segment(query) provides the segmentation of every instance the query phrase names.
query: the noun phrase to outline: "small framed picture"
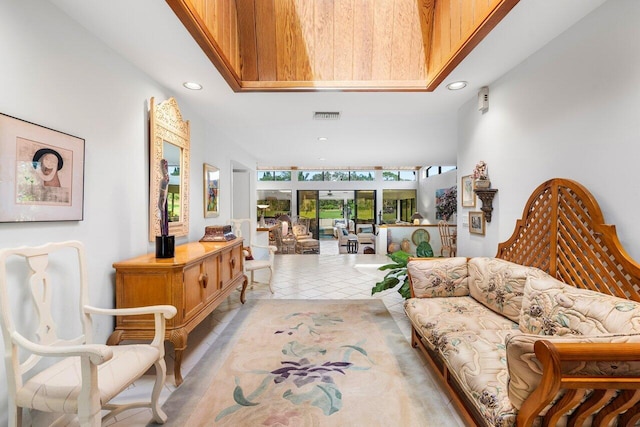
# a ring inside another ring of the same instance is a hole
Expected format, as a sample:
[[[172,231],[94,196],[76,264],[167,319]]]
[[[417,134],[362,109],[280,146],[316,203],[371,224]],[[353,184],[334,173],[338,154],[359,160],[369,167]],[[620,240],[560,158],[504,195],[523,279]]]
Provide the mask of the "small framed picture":
[[[462,207],[476,207],[476,196],[474,192],[474,181],[472,175],[468,175],[461,178],[461,187],[462,191],[461,198]]]
[[[0,222],[61,221],[83,221],[84,171],[84,155],[85,143],[84,139],[6,115],[0,113]]]
[[[470,233],[484,235],[485,233],[485,220],[484,213],[480,211],[469,212],[469,229]]]
[[[204,163],[204,217],[217,217],[219,214],[219,192],[220,170],[216,167]]]

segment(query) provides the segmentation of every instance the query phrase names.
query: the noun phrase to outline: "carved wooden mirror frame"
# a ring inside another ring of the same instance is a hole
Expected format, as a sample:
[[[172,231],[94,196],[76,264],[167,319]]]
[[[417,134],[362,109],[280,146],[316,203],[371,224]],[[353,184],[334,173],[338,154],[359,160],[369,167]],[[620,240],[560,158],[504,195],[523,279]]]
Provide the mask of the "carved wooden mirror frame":
[[[189,229],[189,218],[190,130],[189,121],[183,121],[182,116],[176,101],[173,97],[156,105],[153,96],[150,101],[150,197],[150,226],[149,237],[150,241],[154,241],[156,236],[160,236],[160,210],[158,206],[158,200],[162,175],[160,168],[160,162],[164,157],[164,144],[167,143],[177,147],[180,151],[179,172],[179,196],[180,210],[179,219],[169,222],[169,235],[180,236],[188,235]]]

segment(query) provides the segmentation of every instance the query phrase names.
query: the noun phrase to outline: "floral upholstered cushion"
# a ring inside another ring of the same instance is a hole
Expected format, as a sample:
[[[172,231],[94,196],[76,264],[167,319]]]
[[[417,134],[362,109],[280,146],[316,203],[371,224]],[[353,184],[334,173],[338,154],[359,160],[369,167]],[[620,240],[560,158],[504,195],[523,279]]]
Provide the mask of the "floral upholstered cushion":
[[[510,426],[515,426],[517,411],[509,400],[508,391],[508,381],[509,377],[506,364],[506,352],[504,343],[507,336],[520,333],[519,331],[499,330],[489,330],[453,332],[447,335],[447,343],[439,350],[445,359],[452,376],[456,377],[456,381],[463,389],[466,396],[470,398],[471,402],[486,421],[488,425],[505,427]]]
[[[419,298],[428,297],[464,296],[469,295],[467,260],[465,257],[456,257],[454,258],[424,259],[410,261],[407,266],[407,270],[410,278],[415,297]]]
[[[543,335],[598,335],[610,333],[640,333],[640,303],[588,290],[575,288],[560,281],[548,275],[543,275],[530,275],[527,279],[519,324],[521,332]]]
[[[445,297],[443,298],[412,298],[407,300],[404,305],[405,311],[414,328],[425,340],[427,345],[432,349],[440,348],[448,342],[448,333],[460,331],[481,331],[485,329],[517,331],[518,325],[508,319],[493,312],[470,297]]]
[[[542,367],[535,355],[534,346],[536,341],[543,339],[554,342],[618,343],[640,343],[640,334],[631,335],[621,333],[593,336],[574,336],[570,335],[541,337],[540,335],[524,334],[511,334],[506,339],[506,357],[510,377],[508,387],[509,398],[515,408],[519,409],[525,400],[535,389],[540,383],[542,372]],[[591,362],[587,363],[579,362],[564,362],[562,366],[563,372],[574,375],[599,375],[640,376],[640,362]]]
[[[532,268],[495,258],[478,257],[470,259],[468,263],[469,273],[469,288],[471,296],[492,310],[505,316],[515,322],[519,322],[524,287],[528,271]]]

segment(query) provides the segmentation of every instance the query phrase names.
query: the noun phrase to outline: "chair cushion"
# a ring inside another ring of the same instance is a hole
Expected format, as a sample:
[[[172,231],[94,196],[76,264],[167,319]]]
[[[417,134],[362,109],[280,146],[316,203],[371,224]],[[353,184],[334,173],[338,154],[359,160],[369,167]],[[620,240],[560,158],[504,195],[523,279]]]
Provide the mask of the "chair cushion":
[[[16,402],[18,406],[31,407],[37,410],[48,412],[77,413],[78,407],[78,398],[81,388],[81,357],[68,357],[39,373],[24,383],[23,387],[18,390],[16,396]],[[101,404],[104,405],[147,371],[159,357],[159,350],[147,344],[112,346],[113,358],[97,367],[98,371],[98,381]]]
[[[249,261],[245,261],[245,270],[247,271],[251,271],[266,268],[270,268],[271,264],[269,260],[256,260],[254,259]]]

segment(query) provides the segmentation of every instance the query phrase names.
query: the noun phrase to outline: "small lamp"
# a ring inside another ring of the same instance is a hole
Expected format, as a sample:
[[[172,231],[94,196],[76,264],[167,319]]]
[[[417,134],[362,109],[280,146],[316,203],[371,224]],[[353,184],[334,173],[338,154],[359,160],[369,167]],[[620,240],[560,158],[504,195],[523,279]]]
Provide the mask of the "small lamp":
[[[261,210],[260,223],[259,222],[260,227],[265,227],[264,213],[265,209],[269,207],[271,205],[265,204],[258,204],[257,207]]]
[[[411,219],[414,225],[420,225],[421,221],[422,221],[423,217],[419,212],[415,212],[411,217]]]

